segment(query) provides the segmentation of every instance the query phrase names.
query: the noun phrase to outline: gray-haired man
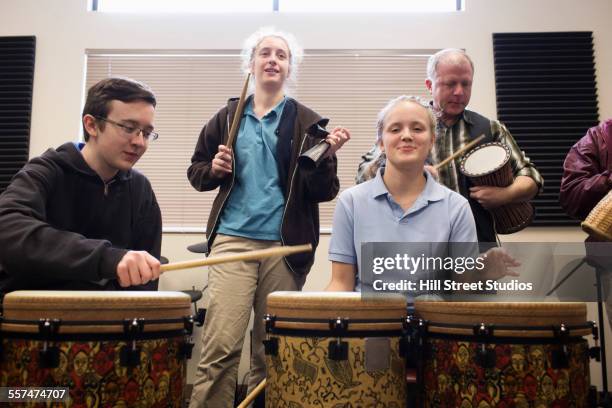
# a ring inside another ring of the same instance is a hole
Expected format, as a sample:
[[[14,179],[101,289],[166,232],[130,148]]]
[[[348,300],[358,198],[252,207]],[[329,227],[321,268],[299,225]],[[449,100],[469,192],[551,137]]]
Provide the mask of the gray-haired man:
[[[523,153],[506,127],[498,121],[489,119],[475,112],[465,109],[470,101],[474,70],[473,62],[463,50],[455,49],[444,49],[431,56],[428,62],[426,86],[432,96],[431,108],[438,118],[435,143],[431,159],[432,164],[439,163],[481,134],[486,136],[481,143],[494,142],[502,142],[511,149],[511,165],[515,179],[511,185],[505,188],[489,186],[472,186],[469,180],[459,172],[459,160],[457,159],[439,170],[439,181],[449,188],[460,193],[468,199],[476,221],[479,242],[496,242],[496,232],[492,217],[487,210],[511,203],[527,201],[534,197],[543,186],[543,178]],[[356,179],[359,184],[372,176],[374,168],[384,164],[384,159],[380,155],[376,146],[363,156]]]

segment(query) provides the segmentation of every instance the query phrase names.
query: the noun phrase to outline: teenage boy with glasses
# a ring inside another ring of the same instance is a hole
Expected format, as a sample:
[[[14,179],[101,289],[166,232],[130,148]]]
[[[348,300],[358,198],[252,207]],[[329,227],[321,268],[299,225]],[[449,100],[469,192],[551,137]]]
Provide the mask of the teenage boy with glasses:
[[[161,213],[148,179],[132,168],[148,148],[148,144],[158,137],[153,128],[156,100],[151,90],[143,84],[127,79],[109,78],[99,82],[89,89],[82,117],[85,143],[68,142],[31,160],[17,174],[0,197],[0,294],[23,289],[117,290],[125,288],[132,290],[156,290],[160,273]]]

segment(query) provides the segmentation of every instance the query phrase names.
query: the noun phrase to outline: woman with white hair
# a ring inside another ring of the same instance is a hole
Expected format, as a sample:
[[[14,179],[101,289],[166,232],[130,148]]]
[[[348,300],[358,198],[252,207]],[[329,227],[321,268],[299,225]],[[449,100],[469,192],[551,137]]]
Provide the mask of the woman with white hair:
[[[215,256],[280,246],[310,243],[315,249],[319,238],[318,202],[333,200],[339,189],[335,152],[350,138],[349,130],[336,127],[330,134],[324,128],[328,120],[285,94],[288,80],[294,76],[301,53],[292,36],[269,29],[262,29],[247,40],[243,53],[246,68],[253,78],[253,94],[247,98],[234,145],[227,146],[229,127],[237,108],[238,100],[232,99],[206,123],[200,134],[188,173],[190,184],[199,191],[219,190],[212,207],[206,229],[210,254]],[[210,300],[203,332],[203,347],[191,400],[191,407],[233,407],[237,371],[243,342],[251,310],[255,309],[249,391],[265,377],[265,361],[262,341],[265,337],[263,321],[268,293],[280,290],[300,290],[314,260],[314,252],[255,261],[220,264],[209,268],[209,290]],[[298,156],[321,141],[325,140],[331,145],[324,157],[314,168],[303,168],[298,165]]]

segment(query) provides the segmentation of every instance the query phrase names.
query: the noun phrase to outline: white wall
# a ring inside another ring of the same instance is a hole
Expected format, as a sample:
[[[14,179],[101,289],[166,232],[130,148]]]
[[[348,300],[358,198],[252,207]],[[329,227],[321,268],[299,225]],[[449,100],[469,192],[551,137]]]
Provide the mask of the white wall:
[[[47,148],[78,137],[84,88],[85,49],[146,49],[157,50],[234,49],[240,47],[244,38],[262,25],[272,25],[295,34],[305,48],[316,49],[398,49],[462,47],[473,57],[476,69],[471,108],[489,117],[496,116],[492,38],[492,32],[593,31],[599,95],[600,118],[612,118],[612,27],[609,22],[612,11],[612,2],[608,0],[512,0],[466,0],[466,11],[460,13],[373,15],[246,14],[197,15],[174,14],[121,15],[87,12],[87,0],[0,0],[0,36],[33,35],[37,36],[37,45],[30,155],[38,155]],[[511,240],[540,241],[580,241],[584,236],[576,229],[531,229],[513,236]],[[185,250],[186,245],[199,241],[200,236],[183,234],[164,234],[163,251],[173,262],[195,256]],[[194,285],[201,287],[205,280],[205,270],[174,272],[163,278],[162,285],[164,289],[185,289]],[[308,290],[322,289],[329,276],[329,265],[326,259],[328,237],[323,237],[312,274],[306,284]],[[194,358],[189,368],[193,373]],[[611,341],[607,349],[612,350]],[[202,214],[203,225],[206,215]]]
[[[37,35],[37,49],[32,129],[31,154],[36,156],[49,146],[54,146],[77,135],[83,92],[85,49],[224,49],[240,47],[245,37],[262,25],[273,25],[294,33],[305,48],[390,48],[427,48],[464,47],[474,60],[476,69],[471,108],[493,118],[496,114],[492,44],[492,32],[551,31],[585,30],[594,32],[601,118],[612,117],[612,50],[612,28],[609,24],[612,7],[610,0],[587,0],[579,2],[572,0],[467,0],[466,12],[457,13],[374,15],[333,15],[223,14],[210,16],[199,14],[172,14],[122,15],[87,12],[85,0],[0,0],[0,35]]]

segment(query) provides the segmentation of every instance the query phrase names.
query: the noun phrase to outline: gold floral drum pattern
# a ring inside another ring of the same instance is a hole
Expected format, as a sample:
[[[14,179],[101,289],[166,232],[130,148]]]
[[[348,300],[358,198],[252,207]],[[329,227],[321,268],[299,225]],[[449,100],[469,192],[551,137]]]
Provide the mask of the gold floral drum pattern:
[[[398,408],[406,406],[406,375],[405,360],[400,354],[400,339],[403,321],[406,315],[406,305],[403,296],[384,299],[362,299],[359,293],[275,292],[268,297],[268,304],[266,353],[267,371],[266,406],[295,408],[318,407],[381,407]]]

